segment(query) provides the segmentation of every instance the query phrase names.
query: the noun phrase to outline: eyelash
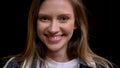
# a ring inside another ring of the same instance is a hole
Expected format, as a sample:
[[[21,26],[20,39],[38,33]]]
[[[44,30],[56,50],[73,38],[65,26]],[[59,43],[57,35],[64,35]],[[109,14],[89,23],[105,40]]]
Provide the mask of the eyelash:
[[[70,18],[66,16],[62,16],[57,19],[62,23],[63,23],[67,22]],[[43,22],[49,21],[51,19],[47,17],[42,16],[44,17],[40,17],[39,20]]]
[[[67,22],[69,19],[69,17],[61,17],[58,19],[62,22]]]
[[[49,20],[49,18],[45,17],[40,17],[39,20],[45,22]]]

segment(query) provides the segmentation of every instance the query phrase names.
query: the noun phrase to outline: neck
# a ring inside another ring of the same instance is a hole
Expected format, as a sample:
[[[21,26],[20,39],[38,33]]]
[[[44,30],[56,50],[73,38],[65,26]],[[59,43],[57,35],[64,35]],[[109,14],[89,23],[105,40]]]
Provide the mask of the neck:
[[[52,59],[58,62],[64,62],[69,61],[69,59],[67,55],[66,51],[47,51],[47,56]]]

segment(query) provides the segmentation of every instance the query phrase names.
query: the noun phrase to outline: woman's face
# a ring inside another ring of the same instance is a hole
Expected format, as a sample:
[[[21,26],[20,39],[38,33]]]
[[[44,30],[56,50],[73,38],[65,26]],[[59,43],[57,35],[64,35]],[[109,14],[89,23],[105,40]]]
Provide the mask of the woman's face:
[[[72,34],[73,36],[73,31],[75,27],[74,26],[75,22],[74,24],[75,21],[73,9],[71,5],[68,0],[45,0],[40,7],[38,15],[37,24],[37,33],[42,42],[44,43],[49,50],[53,51],[66,50],[68,43],[68,42],[71,38]]]

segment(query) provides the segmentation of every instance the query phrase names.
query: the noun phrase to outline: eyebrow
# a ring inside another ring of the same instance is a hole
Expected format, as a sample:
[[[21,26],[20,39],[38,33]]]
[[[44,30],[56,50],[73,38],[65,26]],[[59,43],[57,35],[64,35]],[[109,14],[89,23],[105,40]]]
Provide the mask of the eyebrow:
[[[58,14],[58,16],[71,16],[73,14],[63,13],[62,14]],[[49,14],[43,13],[39,13],[38,16],[52,16]]]

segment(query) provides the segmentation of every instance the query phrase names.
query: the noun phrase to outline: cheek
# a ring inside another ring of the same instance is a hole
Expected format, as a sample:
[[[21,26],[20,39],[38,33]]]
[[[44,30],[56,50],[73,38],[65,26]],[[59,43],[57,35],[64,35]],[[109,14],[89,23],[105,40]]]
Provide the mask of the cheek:
[[[37,23],[37,34],[40,40],[43,41],[44,39],[44,38],[43,34],[45,30],[45,25],[44,27],[41,23]],[[41,25],[42,25],[42,26],[41,27]]]
[[[46,27],[41,24],[41,23],[37,23],[37,33],[40,38],[45,28]],[[41,27],[41,25],[42,25],[42,26]]]
[[[71,31],[74,30],[75,27],[73,22],[68,22],[68,23],[63,25],[63,27],[67,30]]]
[[[73,33],[73,31],[75,27],[74,28],[74,23],[69,23],[71,24],[66,24],[62,26],[64,30],[67,34],[69,34]]]
[[[37,32],[40,33],[41,33],[45,30],[46,26],[46,25],[39,22],[37,24]]]
[[[38,34],[42,32],[43,30],[40,25],[41,24],[37,24],[37,32]]]

